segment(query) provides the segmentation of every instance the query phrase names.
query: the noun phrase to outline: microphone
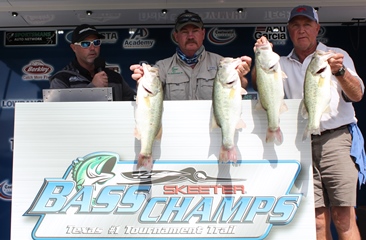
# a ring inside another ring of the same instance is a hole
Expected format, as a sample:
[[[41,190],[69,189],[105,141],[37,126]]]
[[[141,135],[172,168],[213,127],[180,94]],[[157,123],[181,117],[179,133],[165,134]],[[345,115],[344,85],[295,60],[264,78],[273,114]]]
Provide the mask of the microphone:
[[[97,57],[94,61],[94,65],[97,73],[98,72],[104,71],[106,64],[104,58],[103,58],[99,56],[100,57]]]

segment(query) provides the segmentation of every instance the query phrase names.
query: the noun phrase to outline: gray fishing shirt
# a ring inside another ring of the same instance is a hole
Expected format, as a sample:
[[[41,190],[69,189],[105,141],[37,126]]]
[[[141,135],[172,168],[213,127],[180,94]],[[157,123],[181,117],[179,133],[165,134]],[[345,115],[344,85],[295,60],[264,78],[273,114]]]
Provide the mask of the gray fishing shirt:
[[[164,100],[211,100],[212,98],[213,84],[218,68],[220,60],[224,57],[204,50],[198,58],[198,62],[194,68],[181,61],[176,53],[171,57],[158,61],[155,66],[159,68],[160,79],[163,83],[164,89]]]

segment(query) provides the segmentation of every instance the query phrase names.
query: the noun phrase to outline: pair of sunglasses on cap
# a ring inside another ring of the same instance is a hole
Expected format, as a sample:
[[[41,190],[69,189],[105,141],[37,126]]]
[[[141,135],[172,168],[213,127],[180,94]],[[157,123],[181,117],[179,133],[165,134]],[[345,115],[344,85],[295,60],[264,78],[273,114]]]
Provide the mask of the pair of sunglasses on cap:
[[[73,44],[81,46],[82,48],[86,48],[90,47],[91,43],[92,44],[96,47],[100,46],[102,42],[100,39],[96,39],[91,41],[86,41],[76,42]]]
[[[188,13],[184,13],[186,14],[183,14],[177,18],[177,20],[176,24],[180,24],[188,22],[191,22],[202,23],[202,21],[200,17],[196,14]]]

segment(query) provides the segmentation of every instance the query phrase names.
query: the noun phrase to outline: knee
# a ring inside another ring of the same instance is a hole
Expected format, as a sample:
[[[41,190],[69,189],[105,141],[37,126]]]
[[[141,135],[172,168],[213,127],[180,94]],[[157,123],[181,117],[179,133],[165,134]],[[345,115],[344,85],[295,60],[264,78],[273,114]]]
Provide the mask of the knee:
[[[329,216],[327,212],[327,209],[323,208],[317,208],[316,211],[316,228],[318,231],[322,229],[326,229],[328,227],[329,223]]]
[[[338,207],[333,209],[332,210],[332,219],[335,226],[337,230],[339,230],[343,232],[349,230],[351,226],[352,221],[355,221],[355,214],[352,214],[352,210],[354,210],[347,207]]]

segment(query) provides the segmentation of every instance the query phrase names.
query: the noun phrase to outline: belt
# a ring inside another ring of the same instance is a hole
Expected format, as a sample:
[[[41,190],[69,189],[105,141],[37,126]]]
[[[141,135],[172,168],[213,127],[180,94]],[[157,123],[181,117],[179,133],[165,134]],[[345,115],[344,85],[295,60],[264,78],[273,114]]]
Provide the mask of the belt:
[[[345,124],[347,125],[343,125],[337,128],[331,129],[326,130],[321,132],[321,135],[329,133],[332,133],[336,131],[341,130],[345,128],[349,128],[348,127],[349,124]]]

